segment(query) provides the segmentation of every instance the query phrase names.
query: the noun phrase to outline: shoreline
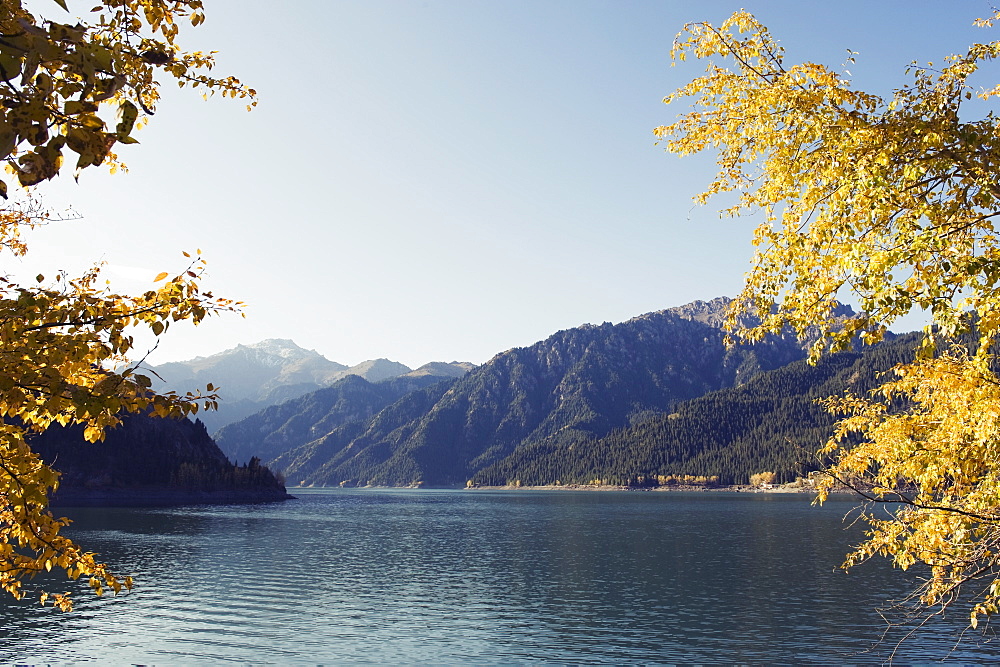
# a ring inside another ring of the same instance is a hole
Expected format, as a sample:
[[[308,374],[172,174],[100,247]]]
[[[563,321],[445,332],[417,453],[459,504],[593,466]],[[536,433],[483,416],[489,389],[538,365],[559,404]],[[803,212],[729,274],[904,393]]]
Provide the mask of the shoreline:
[[[313,485],[288,487],[289,491],[316,489],[351,489],[422,490],[481,491],[576,491],[599,492],[704,492],[794,494],[815,495],[816,491],[814,487],[790,483],[783,485],[773,485],[766,487],[747,485],[726,485],[714,486],[692,485],[676,485],[652,487],[617,485],[564,484],[540,485],[514,485],[434,486],[417,484],[402,486],[363,485],[353,486],[325,486]],[[842,488],[830,489],[829,493],[838,495],[853,493],[850,489]]]
[[[547,491],[620,491],[643,492],[716,492],[739,493],[786,493],[814,494],[816,489],[792,484],[763,487],[746,485],[713,486],[691,485],[679,485],[648,487],[617,485],[605,485],[561,484],[559,485],[519,486],[512,485],[498,486],[490,486],[480,485],[465,487],[466,491],[511,491],[524,490]]]

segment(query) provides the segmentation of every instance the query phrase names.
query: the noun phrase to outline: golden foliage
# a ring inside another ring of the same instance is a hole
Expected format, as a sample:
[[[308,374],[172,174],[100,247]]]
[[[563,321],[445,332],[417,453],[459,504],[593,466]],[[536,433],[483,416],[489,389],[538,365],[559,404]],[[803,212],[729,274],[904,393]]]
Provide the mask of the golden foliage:
[[[71,578],[86,576],[97,595],[131,586],[131,578],[115,578],[104,565],[59,532],[69,520],[54,517],[48,509],[48,493],[58,487],[58,474],[42,461],[30,447],[30,435],[54,424],[84,424],[86,441],[103,441],[105,429],[116,426],[125,412],[146,412],[159,416],[181,416],[215,406],[215,394],[195,395],[153,394],[150,378],[137,372],[137,364],[128,362],[133,347],[132,328],[147,328],[159,337],[176,321],[187,320],[197,324],[212,313],[239,309],[240,304],[201,291],[198,284],[206,263],[197,256],[185,270],[156,288],[134,297],[111,293],[100,279],[99,266],[76,279],[61,274],[49,285],[43,285],[44,277],[38,276],[38,285],[24,287],[0,277],[0,418],[0,562],[0,587],[18,598],[24,597],[23,580],[58,567]],[[18,227],[37,223],[37,211],[9,208],[0,212],[0,241],[17,237]],[[65,609],[72,607],[68,595],[41,593],[41,600]]]
[[[863,491],[871,499],[901,503],[894,513],[883,519],[870,517],[869,539],[848,557],[848,567],[876,554],[891,557],[903,570],[920,561],[930,566],[931,574],[919,594],[927,605],[946,605],[958,597],[964,585],[976,579],[988,579],[976,595],[970,618],[975,627],[978,615],[997,613],[997,562],[1000,539],[1000,384],[984,357],[970,355],[958,348],[933,359],[925,359],[897,369],[898,378],[878,389],[883,401],[847,396],[827,400],[829,409],[845,415],[823,453],[838,455],[831,475],[820,482],[820,499],[824,499],[835,479]],[[897,399],[903,400],[908,410],[891,409]]]
[[[159,95],[158,72],[173,78],[181,86],[203,87],[208,95],[219,91],[224,96],[247,99],[255,105],[255,92],[233,77],[215,78],[205,73],[214,66],[211,53],[185,52],[178,43],[179,23],[185,18],[195,27],[205,20],[202,0],[101,0],[91,11],[91,20],[71,23],[67,13],[60,23],[32,13],[18,0],[0,0],[0,158],[24,187],[52,178],[62,167],[65,148],[76,154],[75,171],[107,163],[113,170],[121,165],[112,151],[113,145],[138,143],[132,134],[155,110]],[[0,180],[0,195],[6,197],[7,184]],[[54,0],[65,10],[66,0]]]
[[[749,482],[751,486],[759,486],[770,485],[774,483],[776,478],[776,473],[769,471],[765,471],[750,475]]]
[[[819,486],[822,500],[835,480],[844,481],[876,501],[899,503],[898,510],[870,520],[868,539],[848,558],[847,567],[879,553],[904,568],[923,562],[932,574],[920,594],[925,604],[945,606],[968,593],[973,626],[980,615],[996,613],[1000,599],[1000,395],[991,349],[1000,331],[1000,243],[994,221],[1000,213],[1000,120],[992,113],[969,120],[962,104],[997,97],[1000,86],[977,91],[969,81],[983,63],[1000,56],[1000,40],[972,45],[965,54],[948,56],[941,68],[910,66],[910,80],[888,99],[852,88],[847,76],[813,63],[786,65],[783,51],[753,15],[740,11],[721,24],[691,23],[676,37],[672,52],[675,64],[689,56],[709,60],[705,73],[666,98],[668,105],[690,99],[692,108],[654,132],[668,150],[682,155],[711,149],[717,152],[718,174],[696,201],[729,191],[739,196],[726,215],[761,212],[764,220],[755,230],[755,253],[745,287],[730,312],[729,326],[736,330],[749,314],[756,323],[740,332],[753,341],[791,326],[799,335],[818,330],[810,357],[848,346],[854,340],[877,342],[893,322],[916,307],[933,318],[916,359],[873,396],[831,398],[827,407],[845,416],[824,452],[832,461],[827,481]],[[833,317],[839,296],[854,294],[865,313],[845,323]],[[979,340],[968,350],[947,347],[946,342],[974,330]],[[976,23],[988,29],[1000,12]]]
[[[55,424],[82,424],[87,441],[99,442],[124,413],[144,412],[160,416],[182,416],[215,404],[212,384],[205,394],[154,394],[149,378],[137,372],[138,365],[129,361],[136,327],[160,336],[175,322],[185,320],[197,324],[213,313],[238,310],[241,304],[201,291],[199,284],[206,265],[199,252],[181,273],[157,275],[156,286],[138,297],[114,294],[101,278],[99,265],[78,277],[59,275],[49,282],[40,274],[33,285],[20,285],[0,276],[0,588],[20,599],[26,595],[25,583],[38,573],[63,570],[70,579],[85,577],[97,595],[132,587],[131,577],[120,578],[60,532],[69,522],[49,512],[49,493],[58,487],[58,475],[31,450],[31,435]],[[92,10],[93,22],[62,23],[31,14],[19,0],[0,0],[0,158],[22,186],[31,187],[58,174],[66,148],[77,154],[76,171],[100,164],[119,165],[111,147],[136,142],[131,133],[154,111],[158,96],[157,72],[166,74],[182,85],[203,86],[208,91],[253,100],[255,93],[232,78],[212,78],[202,72],[213,67],[211,54],[183,52],[177,42],[179,20],[186,17],[195,27],[204,20],[201,0],[103,0]],[[21,256],[27,251],[20,232],[49,218],[30,197],[25,205],[10,204],[0,210],[0,249]],[[39,592],[40,601],[65,610],[72,608],[68,594]],[[117,115],[117,123],[100,115],[109,110]],[[0,196],[7,197],[7,185],[0,180]],[[65,10],[65,0],[54,1]]]

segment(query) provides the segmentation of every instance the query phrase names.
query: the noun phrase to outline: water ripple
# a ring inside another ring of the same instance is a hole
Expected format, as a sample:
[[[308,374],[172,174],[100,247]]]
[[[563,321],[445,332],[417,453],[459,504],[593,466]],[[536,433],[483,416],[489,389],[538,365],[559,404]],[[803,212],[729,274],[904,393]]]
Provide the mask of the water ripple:
[[[877,564],[848,575],[833,570],[850,539],[840,520],[844,509],[815,510],[802,498],[771,498],[717,494],[508,493],[340,490],[323,493],[302,493],[299,500],[268,506],[78,511],[75,536],[139,582],[134,593],[98,600],[79,592],[78,612],[67,616],[27,605],[3,602],[4,634],[0,641],[0,662],[111,662],[210,664],[229,662],[321,663],[325,662],[659,664],[698,662],[816,664],[835,662],[879,663],[893,646],[884,644],[867,653],[883,628],[874,606],[905,589],[905,581]],[[954,628],[941,626],[903,647],[900,660],[943,657],[952,645]],[[979,662],[1000,659],[1000,651],[989,645],[962,649],[951,657]]]

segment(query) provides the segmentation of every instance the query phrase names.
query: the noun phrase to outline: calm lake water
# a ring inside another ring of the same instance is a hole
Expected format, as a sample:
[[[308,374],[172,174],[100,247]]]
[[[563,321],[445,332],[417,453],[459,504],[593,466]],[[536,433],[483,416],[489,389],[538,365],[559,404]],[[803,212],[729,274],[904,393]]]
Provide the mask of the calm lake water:
[[[878,663],[887,659],[897,642],[877,642],[886,625],[874,609],[907,589],[901,574],[879,562],[845,574],[834,569],[859,531],[846,529],[841,519],[851,504],[838,500],[816,509],[801,495],[707,493],[293,490],[299,499],[275,505],[63,511],[75,519],[74,536],[138,580],[133,593],[99,600],[78,592],[76,613],[64,614],[30,605],[4,602],[0,663],[71,663],[97,660],[118,663],[481,663]],[[899,647],[895,658],[903,663],[947,658],[962,624],[958,613],[953,623],[922,630]],[[1000,645],[974,636],[949,655],[954,662],[987,663],[1000,659]]]

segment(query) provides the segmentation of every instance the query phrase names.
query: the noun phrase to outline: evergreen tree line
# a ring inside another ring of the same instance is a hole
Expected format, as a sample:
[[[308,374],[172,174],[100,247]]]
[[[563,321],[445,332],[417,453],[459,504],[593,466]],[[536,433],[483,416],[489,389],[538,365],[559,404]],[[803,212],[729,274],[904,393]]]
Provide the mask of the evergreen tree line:
[[[678,405],[674,412],[648,413],[631,425],[596,439],[578,431],[567,431],[560,436],[526,444],[505,459],[474,474],[470,481],[483,485],[507,485],[586,484],[595,483],[636,486],[656,486],[684,479],[727,485],[748,484],[753,474],[773,471],[775,483],[792,482],[823,466],[816,453],[830,435],[835,418],[815,402],[819,399],[849,391],[863,395],[878,385],[894,366],[912,357],[916,335],[906,335],[864,350],[838,353],[821,359],[814,367],[802,361],[755,376],[741,386],[723,389]]]

